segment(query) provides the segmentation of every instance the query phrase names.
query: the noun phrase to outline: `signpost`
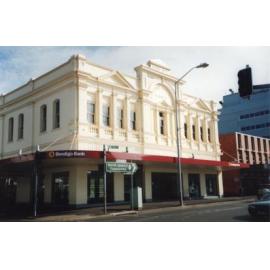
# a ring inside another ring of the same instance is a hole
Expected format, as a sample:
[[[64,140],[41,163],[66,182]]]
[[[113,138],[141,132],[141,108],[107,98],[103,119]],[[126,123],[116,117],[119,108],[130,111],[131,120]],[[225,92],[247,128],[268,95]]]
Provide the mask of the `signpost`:
[[[130,193],[131,199],[131,207],[132,211],[134,207],[133,200],[133,175],[138,169],[138,167],[136,163],[118,162],[106,162],[106,172],[111,173],[118,172],[123,173],[127,175],[131,175],[131,189]]]
[[[103,153],[104,173],[104,212],[106,215],[107,211],[107,191],[106,186],[107,182],[106,175],[108,173],[115,173],[113,172],[123,173],[129,175],[131,175],[131,206],[133,210],[133,175],[138,169],[138,168],[137,164],[133,163],[129,162],[131,163],[126,162],[126,160],[118,160],[115,162],[107,162],[107,154],[106,145],[103,145]],[[119,149],[119,146],[115,145],[109,145],[108,147],[108,151],[111,149]]]

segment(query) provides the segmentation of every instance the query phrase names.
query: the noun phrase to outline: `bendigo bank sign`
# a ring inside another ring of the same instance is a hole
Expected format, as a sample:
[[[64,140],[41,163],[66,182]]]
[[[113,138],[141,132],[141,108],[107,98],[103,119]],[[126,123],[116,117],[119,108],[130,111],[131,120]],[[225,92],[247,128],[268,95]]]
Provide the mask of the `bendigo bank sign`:
[[[86,157],[86,152],[84,151],[50,151],[47,153],[47,157],[51,159],[58,158],[82,158]]]

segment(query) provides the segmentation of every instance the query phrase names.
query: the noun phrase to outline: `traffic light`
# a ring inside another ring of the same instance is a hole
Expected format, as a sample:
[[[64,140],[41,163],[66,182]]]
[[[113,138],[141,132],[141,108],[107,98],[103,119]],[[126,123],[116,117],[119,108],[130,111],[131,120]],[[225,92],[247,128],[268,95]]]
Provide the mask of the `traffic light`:
[[[253,88],[252,81],[252,72],[251,68],[247,66],[245,69],[239,71],[238,73],[238,77],[239,93],[240,97],[250,96],[252,93]]]

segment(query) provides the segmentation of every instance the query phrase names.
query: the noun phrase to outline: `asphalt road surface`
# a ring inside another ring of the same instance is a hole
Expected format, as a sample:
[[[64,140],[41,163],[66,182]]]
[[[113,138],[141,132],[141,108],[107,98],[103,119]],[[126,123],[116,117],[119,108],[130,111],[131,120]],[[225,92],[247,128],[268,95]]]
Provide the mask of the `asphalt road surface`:
[[[175,208],[165,209],[160,209],[152,211],[143,212],[138,214],[132,214],[98,218],[88,221],[103,222],[167,222],[249,222],[266,221],[270,221],[269,218],[253,218],[249,216],[247,208],[248,202],[239,201],[241,202],[229,202],[223,203],[202,205],[193,207],[188,207],[184,209]]]

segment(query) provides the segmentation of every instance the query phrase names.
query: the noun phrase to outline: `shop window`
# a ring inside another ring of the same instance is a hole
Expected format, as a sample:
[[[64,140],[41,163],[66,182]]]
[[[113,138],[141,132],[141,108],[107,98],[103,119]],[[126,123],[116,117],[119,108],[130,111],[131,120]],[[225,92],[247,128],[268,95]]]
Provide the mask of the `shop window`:
[[[47,107],[46,105],[42,105],[40,108],[40,132],[45,132],[47,128]]]
[[[23,114],[19,114],[18,121],[18,139],[23,139],[24,129],[24,116]]]
[[[103,125],[109,127],[110,125],[110,108],[109,106],[104,104],[102,110],[103,121]]]
[[[95,104],[91,102],[88,101],[87,104],[87,119],[88,123],[93,124],[95,123]]]
[[[58,99],[54,101],[53,106],[53,128],[55,129],[60,127],[60,100]]]
[[[14,129],[14,119],[12,116],[10,119],[9,117],[8,126],[8,141],[11,142],[13,141]]]

